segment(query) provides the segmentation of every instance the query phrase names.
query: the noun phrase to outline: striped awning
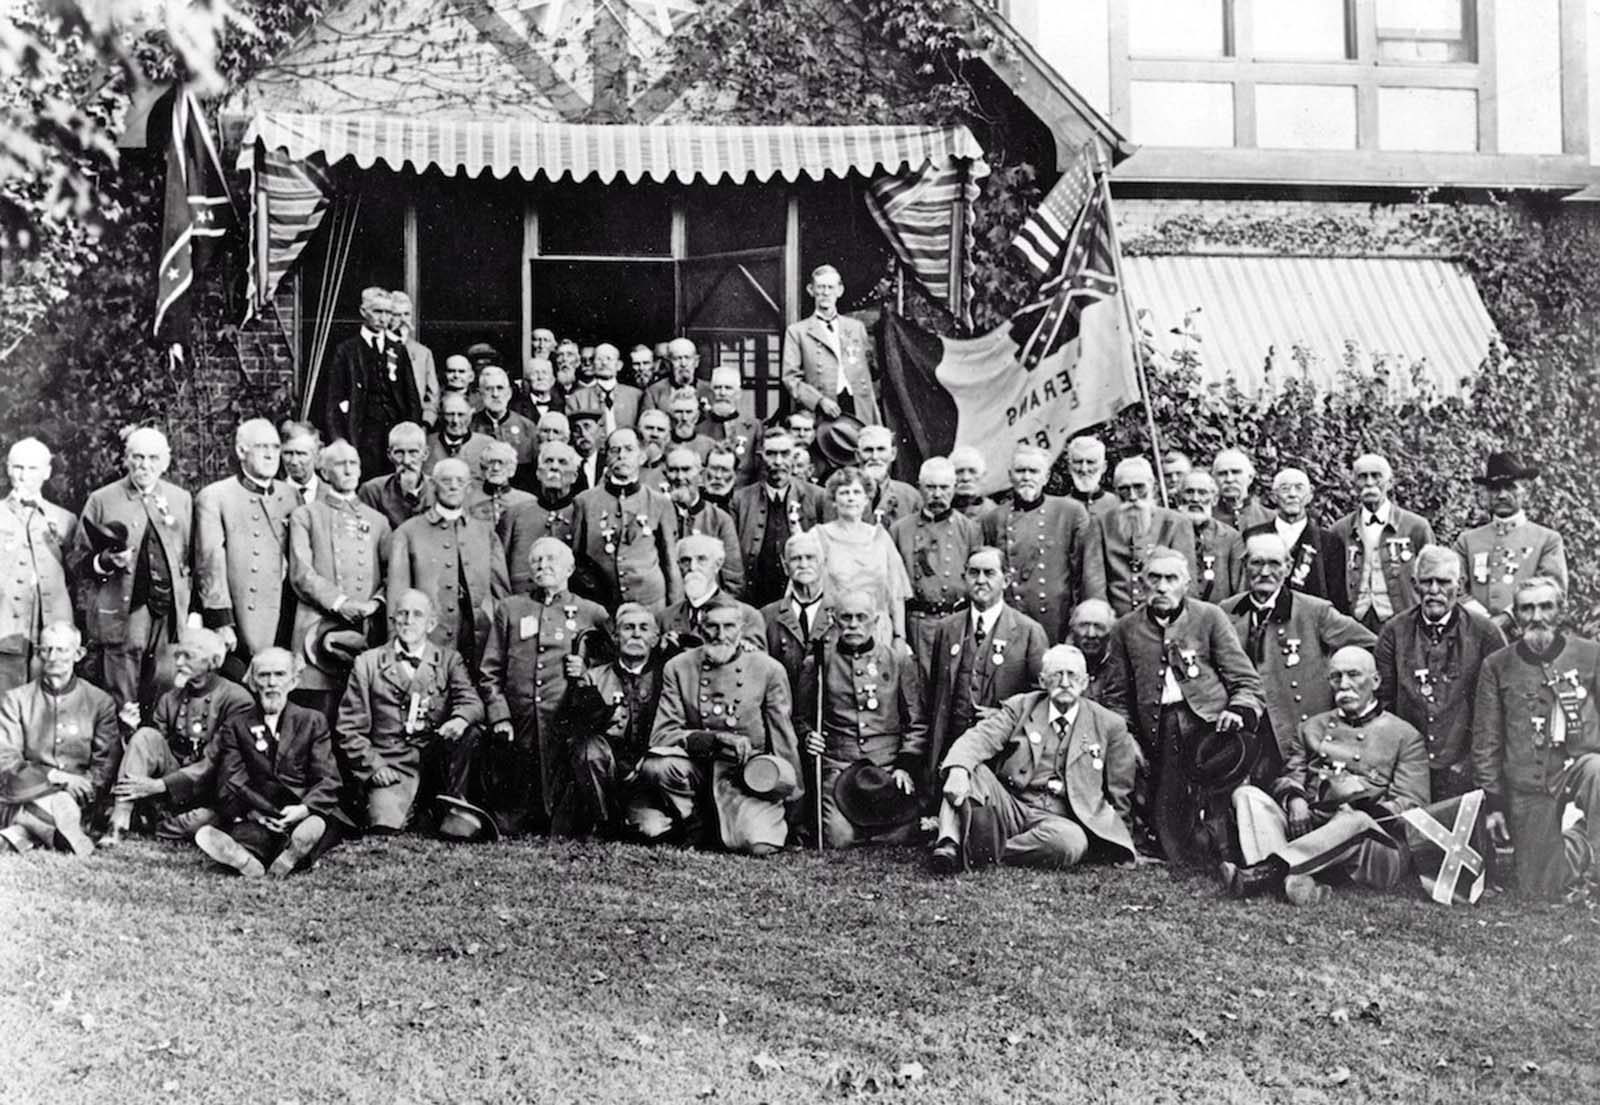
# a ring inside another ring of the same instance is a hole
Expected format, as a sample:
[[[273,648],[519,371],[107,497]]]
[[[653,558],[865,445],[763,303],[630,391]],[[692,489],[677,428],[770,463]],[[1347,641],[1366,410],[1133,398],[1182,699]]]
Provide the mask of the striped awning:
[[[1389,387],[1402,396],[1414,392],[1413,370],[1441,396],[1460,393],[1463,378],[1477,371],[1497,333],[1469,274],[1455,261],[1425,258],[1358,258],[1188,255],[1180,256],[1126,256],[1123,261],[1127,293],[1145,329],[1153,331],[1157,348],[1168,355],[1188,345],[1196,354],[1207,382],[1221,383],[1231,374],[1245,393],[1254,395],[1268,380],[1269,363],[1273,382],[1304,377],[1324,391],[1331,389],[1347,366],[1364,372],[1383,362],[1392,365]]]
[[[982,159],[982,149],[966,127],[870,126],[656,126],[554,124],[520,120],[302,114],[263,111],[249,121],[240,155],[240,168],[248,168],[256,140],[300,162],[320,153],[330,166],[348,157],[363,169],[382,161],[393,169],[439,169],[447,174],[507,176],[611,180],[705,182],[811,178],[912,170],[957,159]]]

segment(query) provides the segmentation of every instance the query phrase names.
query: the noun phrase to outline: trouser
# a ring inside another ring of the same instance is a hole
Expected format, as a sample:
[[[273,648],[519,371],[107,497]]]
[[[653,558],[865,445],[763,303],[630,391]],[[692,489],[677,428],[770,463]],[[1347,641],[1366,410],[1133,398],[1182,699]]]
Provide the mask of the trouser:
[[[1005,787],[986,764],[970,769],[970,795],[959,809],[945,800],[940,809],[940,839],[958,838],[966,868],[995,864],[1062,869],[1076,865],[1088,853],[1090,841],[1083,827],[1067,815],[1064,800],[1049,798],[1047,807],[1025,803]]]
[[[571,750],[570,759],[574,790],[571,815],[562,827],[573,835],[583,835],[597,827],[608,830],[616,826],[621,813],[618,802],[620,785],[616,760],[609,738],[603,733],[577,739]]]
[[[146,779],[163,777],[183,767],[160,732],[154,728],[144,727],[135,731],[128,740],[118,772],[118,780],[134,778]],[[215,823],[216,811],[206,807],[179,809],[161,795],[143,800],[147,808],[160,812],[155,830],[158,840],[189,840],[201,826]],[[135,799],[115,799],[111,815],[112,829],[128,830],[131,826],[136,804]]]
[[[1141,742],[1147,765],[1135,774],[1135,812],[1170,864],[1206,867],[1220,859],[1226,850],[1225,805],[1190,784],[1183,765],[1193,744],[1207,724],[1183,702],[1162,706],[1156,739],[1152,742]]]
[[[34,677],[32,660],[33,644],[19,634],[13,641],[11,647],[6,650],[0,650],[0,693],[22,686],[31,681]]]
[[[1290,873],[1303,875],[1344,876],[1357,883],[1377,888],[1390,888],[1402,882],[1407,870],[1407,855],[1396,843],[1383,843],[1384,831],[1367,813],[1344,809],[1325,819],[1313,810],[1314,828],[1290,842],[1287,815],[1273,798],[1258,787],[1248,785],[1237,788],[1232,797],[1237,822],[1240,848],[1245,863],[1250,866],[1276,855],[1288,863]]]
[[[627,785],[628,791],[623,817],[625,827],[633,834],[646,841],[698,842],[701,831],[699,812],[706,776],[705,767],[686,754],[648,752],[640,760]]]
[[[119,707],[129,702],[139,702],[142,717],[147,717],[158,695],[154,683],[156,660],[162,648],[174,641],[174,618],[171,613],[153,614],[146,605],[130,611],[124,640],[90,644],[85,664],[87,678],[110,694]]]
[[[946,615],[910,610],[906,612],[906,625],[908,644],[917,660],[920,674],[925,686],[929,677],[934,641],[940,623]]]
[[[387,786],[367,785],[366,810],[369,827],[381,830],[399,831],[412,822],[418,797],[429,800],[440,794],[466,798],[480,733],[476,726],[471,726],[452,742],[428,733],[426,745],[406,744],[379,752],[380,762],[400,773],[400,782]]]
[[[848,848],[860,843],[903,843],[910,837],[915,822],[885,827],[863,828],[858,826],[847,817],[839,807],[835,797],[835,786],[839,777],[850,764],[846,761],[825,755],[822,766],[821,810],[824,845],[830,849]],[[883,753],[866,757],[885,769],[893,769],[893,748],[899,745],[896,737],[894,744]]]
[[[1600,854],[1600,753],[1587,753],[1575,758],[1563,773],[1554,794],[1513,790],[1507,796],[1506,818],[1515,853],[1518,893],[1529,898],[1555,899],[1576,879],[1596,871],[1595,857]],[[1564,832],[1561,827],[1567,803],[1574,803],[1584,812],[1582,823]]]
[[[253,820],[244,820],[227,827],[224,831],[265,866],[270,865],[289,843],[294,826],[287,832],[277,832]],[[296,865],[295,870],[305,870],[343,838],[343,826],[333,817],[319,815],[325,823],[325,829],[320,839]]]
[[[626,829],[642,839],[653,841],[671,840],[723,847],[733,853],[764,854],[782,847],[787,837],[787,809],[781,801],[751,795],[738,783],[739,766],[729,761],[713,759],[703,761],[676,752],[645,754],[635,771],[625,817]]]

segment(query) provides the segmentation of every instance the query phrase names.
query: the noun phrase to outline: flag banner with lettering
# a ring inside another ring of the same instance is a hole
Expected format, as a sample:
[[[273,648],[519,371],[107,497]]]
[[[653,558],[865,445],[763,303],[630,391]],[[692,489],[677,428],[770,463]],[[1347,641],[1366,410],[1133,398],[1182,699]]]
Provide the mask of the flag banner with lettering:
[[[1004,489],[1012,451],[1023,442],[1040,446],[1054,459],[1072,435],[1108,420],[1139,398],[1135,361],[1120,302],[1114,297],[1085,304],[1076,333],[1029,369],[1022,364],[1010,321],[985,334],[965,340],[935,335],[894,314],[885,312],[879,332],[886,417],[900,438],[900,471],[913,473],[925,458],[948,455],[955,447],[970,446],[982,453],[988,465],[985,493]]]
[[[170,129],[167,135],[166,193],[158,274],[158,298],[152,333],[179,346],[188,340],[194,282],[207,266],[215,243],[237,226],[224,174],[203,110],[192,94],[176,85],[152,112],[152,118],[170,113]]]
[[[1482,818],[1484,791],[1475,789],[1462,796],[1404,812],[1400,815],[1414,868],[1426,893],[1436,902],[1447,905],[1476,903],[1482,895],[1486,881],[1486,857],[1491,846]]]

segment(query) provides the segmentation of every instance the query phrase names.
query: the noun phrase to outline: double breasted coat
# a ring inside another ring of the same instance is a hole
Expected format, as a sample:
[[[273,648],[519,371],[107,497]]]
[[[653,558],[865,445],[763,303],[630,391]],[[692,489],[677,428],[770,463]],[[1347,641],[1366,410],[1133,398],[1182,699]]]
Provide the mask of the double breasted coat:
[[[390,606],[407,590],[415,588],[433,597],[438,623],[431,636],[435,643],[454,648],[464,627],[471,627],[480,658],[496,604],[509,593],[504,552],[498,537],[486,522],[463,515],[450,520],[435,507],[398,527],[389,546],[387,591]]]
[[[1052,642],[1066,639],[1070,612],[1081,598],[1080,586],[1090,523],[1089,514],[1081,504],[1069,499],[1046,495],[1028,504],[1019,503],[1014,496],[985,515],[982,522],[983,543],[1003,549],[1008,563],[1007,604],[1037,621]]]
[[[300,505],[299,497],[286,481],[270,480],[259,491],[236,476],[207,485],[195,496],[195,568],[203,619],[209,628],[232,626],[237,634],[240,656],[247,657],[279,643],[278,637],[284,602],[293,603],[293,593],[285,586],[288,574],[289,518]]]
[[[298,601],[290,646],[307,661],[299,685],[306,690],[330,690],[343,686],[343,678],[320,668],[315,642],[324,631],[351,625],[334,610],[345,602],[384,599],[383,585],[392,530],[384,516],[353,498],[348,499],[327,494],[290,515],[289,574]]]

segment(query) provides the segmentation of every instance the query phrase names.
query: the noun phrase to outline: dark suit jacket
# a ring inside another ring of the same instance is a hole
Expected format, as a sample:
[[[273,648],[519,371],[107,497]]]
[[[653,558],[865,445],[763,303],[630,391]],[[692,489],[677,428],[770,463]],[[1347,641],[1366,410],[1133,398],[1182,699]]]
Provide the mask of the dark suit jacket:
[[[815,641],[828,639],[833,626],[833,599],[825,594],[815,606],[808,637],[802,640],[799,621],[787,595],[762,607],[760,612],[765,624],[767,652],[781,663],[790,682],[795,708],[795,727],[802,735],[815,729],[817,702],[817,683]]]
[[[736,488],[732,494],[732,503],[735,526],[743,561],[743,580],[754,580],[770,507],[764,485],[757,484]],[[809,484],[804,485],[792,483],[786,491],[785,503],[793,504],[798,525],[790,524],[790,535],[812,528],[825,518],[825,496],[821,489]]]
[[[1081,594],[1083,598],[1097,598],[1108,602],[1119,617],[1142,604],[1147,597],[1143,580],[1136,568],[1142,570],[1143,555],[1153,546],[1171,547],[1192,564],[1195,558],[1193,525],[1179,512],[1158,506],[1153,506],[1150,526],[1134,550],[1128,534],[1127,519],[1119,505],[1092,512],[1084,555]]]
[[[323,427],[331,440],[342,438],[358,444],[368,426],[368,410],[372,388],[392,386],[386,378],[385,357],[369,346],[359,333],[336,347],[327,385],[327,398],[323,413]],[[398,363],[397,380],[401,421],[423,422],[422,398],[417,394],[415,374],[403,343],[397,343],[396,350]]]
[[[253,811],[276,817],[285,806],[304,803],[315,814],[354,826],[337,803],[341,780],[326,719],[320,712],[290,704],[280,717],[276,740],[270,735],[258,704],[235,715],[219,732],[221,758],[218,789],[220,813],[233,820],[243,820]]]
[[[1289,570],[1289,584],[1295,590],[1328,600],[1343,614],[1351,612],[1346,580],[1345,545],[1331,528],[1324,528],[1309,519],[1290,553]],[[1243,547],[1240,552],[1240,589],[1244,588],[1248,539],[1257,533],[1276,534],[1276,519],[1242,530]]]
[[[983,654],[972,660],[979,670],[980,688],[978,706],[997,706],[1005,699],[1037,688],[1044,653],[1048,646],[1046,634],[1038,622],[1008,605],[1003,605],[990,640],[983,647]],[[941,619],[935,635],[924,687],[924,713],[929,726],[927,779],[931,781],[946,747],[961,734],[951,731],[961,648],[966,645],[971,606]],[[1003,642],[1001,665],[993,664],[994,642]]]

